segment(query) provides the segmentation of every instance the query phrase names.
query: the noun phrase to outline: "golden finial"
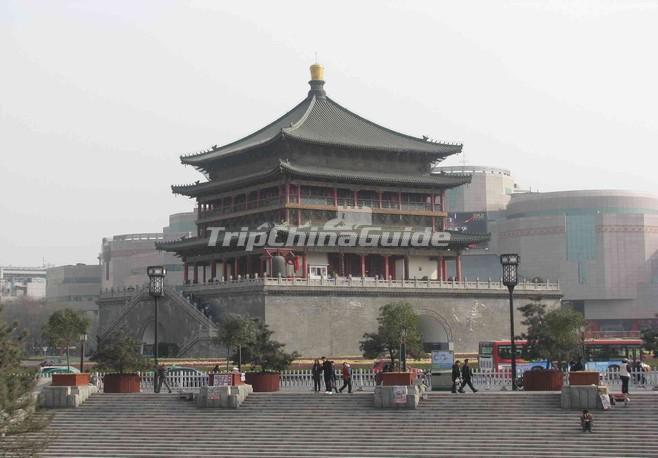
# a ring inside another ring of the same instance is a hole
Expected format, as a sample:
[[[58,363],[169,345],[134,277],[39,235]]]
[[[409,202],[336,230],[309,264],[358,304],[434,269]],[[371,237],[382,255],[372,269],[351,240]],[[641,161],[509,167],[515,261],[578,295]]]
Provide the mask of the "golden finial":
[[[314,64],[310,66],[311,78],[311,80],[316,81],[323,81],[324,79],[324,68],[321,64],[315,63]]]

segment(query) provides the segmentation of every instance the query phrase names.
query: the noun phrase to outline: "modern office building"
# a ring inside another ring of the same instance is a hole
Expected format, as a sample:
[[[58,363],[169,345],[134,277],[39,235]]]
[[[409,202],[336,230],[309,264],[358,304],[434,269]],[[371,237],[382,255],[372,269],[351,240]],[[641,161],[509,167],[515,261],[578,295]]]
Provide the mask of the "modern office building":
[[[98,306],[96,302],[99,296],[101,288],[101,265],[74,264],[49,268],[47,274],[46,303],[50,311],[63,308],[68,308],[86,314],[90,321],[90,326],[87,333],[89,338],[86,348],[91,351],[96,347],[96,339],[98,324]]]
[[[446,206],[449,210],[446,221],[446,227],[451,230],[458,231],[467,231],[481,233],[491,233],[496,220],[500,218],[514,193],[523,192],[517,185],[509,170],[493,167],[468,165],[458,166],[437,166],[433,168],[433,173],[464,175],[470,176],[470,182],[461,186],[449,189],[446,193]],[[468,279],[479,279],[483,280],[496,279],[500,276],[500,264],[496,247],[496,237],[490,239],[464,250],[462,258],[463,276]],[[450,271],[448,275],[453,276],[454,272]]]
[[[110,238],[104,238],[102,242],[102,249],[100,257],[102,269],[101,284],[102,289],[120,289],[144,284],[146,280],[146,268],[151,265],[163,265],[167,268],[169,285],[181,285],[183,281],[183,264],[178,257],[157,250],[154,243],[187,237],[196,232],[195,220],[197,216],[195,212],[173,214],[169,216],[169,225],[163,228],[162,232],[127,234],[116,235]]]
[[[30,267],[0,266],[0,299],[7,301],[23,297],[29,297],[35,299],[43,299],[46,295],[47,267]]]
[[[505,214],[505,218],[497,221],[494,230],[499,252],[515,252],[521,255],[520,273],[526,278],[543,280],[559,278],[564,298],[568,303],[584,313],[593,333],[624,336],[634,334],[657,319],[658,307],[658,197],[637,192],[608,190],[513,194]]]

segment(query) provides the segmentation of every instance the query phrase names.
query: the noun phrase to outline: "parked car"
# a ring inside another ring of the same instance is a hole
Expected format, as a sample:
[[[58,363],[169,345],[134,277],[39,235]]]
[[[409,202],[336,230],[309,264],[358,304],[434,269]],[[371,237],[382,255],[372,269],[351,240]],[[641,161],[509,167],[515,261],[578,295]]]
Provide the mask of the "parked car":
[[[53,374],[76,374],[81,372],[75,367],[59,366],[42,366],[39,370],[39,377],[49,377]]]
[[[207,383],[207,374],[194,368],[179,366],[169,366],[167,369],[167,379],[172,387],[187,388],[205,386]]]

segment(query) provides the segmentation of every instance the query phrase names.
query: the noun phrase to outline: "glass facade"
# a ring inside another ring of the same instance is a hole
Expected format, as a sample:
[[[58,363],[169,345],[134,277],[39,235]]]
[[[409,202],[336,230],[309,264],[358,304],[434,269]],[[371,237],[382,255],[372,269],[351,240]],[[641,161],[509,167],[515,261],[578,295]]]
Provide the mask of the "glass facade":
[[[583,284],[587,282],[587,276],[585,261],[595,260],[597,256],[597,242],[596,227],[597,215],[593,214],[582,214],[578,215],[567,215],[566,220],[566,234],[567,260],[577,262],[578,268],[578,283]]]

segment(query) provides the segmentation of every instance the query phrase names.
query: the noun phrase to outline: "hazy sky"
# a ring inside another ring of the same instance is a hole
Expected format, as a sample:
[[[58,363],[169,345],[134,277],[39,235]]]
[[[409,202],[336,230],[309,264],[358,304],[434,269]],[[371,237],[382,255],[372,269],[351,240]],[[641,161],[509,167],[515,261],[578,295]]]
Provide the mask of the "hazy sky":
[[[158,231],[166,224],[168,214],[192,209],[192,201],[171,195],[169,185],[193,182],[201,177],[194,169],[180,165],[178,155],[238,139],[276,118],[304,98],[315,51],[325,68],[326,90],[333,99],[369,119],[408,134],[463,143],[466,163],[510,168],[520,185],[544,191],[595,188],[618,188],[655,192],[658,143],[658,1],[485,1],[481,2],[399,1],[260,1],[14,1],[0,0],[0,264],[28,265],[96,262],[102,237],[124,233]],[[459,165],[465,158],[453,157],[444,164]]]

